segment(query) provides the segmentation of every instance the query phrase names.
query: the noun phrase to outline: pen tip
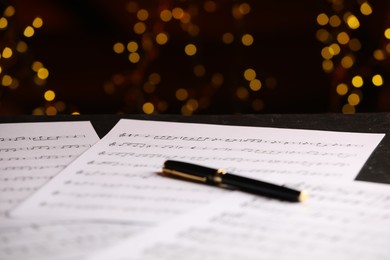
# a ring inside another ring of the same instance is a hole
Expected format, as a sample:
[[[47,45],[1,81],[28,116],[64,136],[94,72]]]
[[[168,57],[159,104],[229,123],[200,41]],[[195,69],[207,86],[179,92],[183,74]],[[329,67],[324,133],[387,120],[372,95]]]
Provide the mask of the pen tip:
[[[308,198],[308,193],[304,191],[302,191],[299,196],[298,199],[299,202],[303,202],[307,200]]]

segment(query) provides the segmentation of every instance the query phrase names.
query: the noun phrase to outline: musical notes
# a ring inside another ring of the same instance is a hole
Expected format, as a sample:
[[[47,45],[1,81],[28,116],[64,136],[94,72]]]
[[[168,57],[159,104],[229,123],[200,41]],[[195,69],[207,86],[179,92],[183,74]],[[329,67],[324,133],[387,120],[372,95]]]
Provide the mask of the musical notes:
[[[8,211],[26,198],[68,165],[72,161],[79,155],[99,140],[98,136],[89,122],[57,122],[55,123],[31,123],[9,124],[0,124],[0,202],[0,227],[9,225],[11,221],[5,217]]]
[[[29,136],[9,137],[0,137],[0,142],[6,142],[4,141],[11,142],[30,141],[57,141],[61,139],[71,139],[86,138],[87,136],[83,134],[81,135],[68,135],[58,136],[60,135],[54,136],[35,136],[33,137]]]
[[[27,216],[60,219],[66,216],[78,219],[114,220],[127,222],[158,223],[184,213],[195,207],[199,207],[225,195],[230,191],[210,186],[183,181],[160,176],[162,166],[165,160],[179,160],[192,162],[215,168],[226,168],[247,177],[272,180],[279,183],[287,182],[292,179],[304,181],[317,180],[353,180],[373,150],[383,137],[383,134],[367,134],[285,129],[178,123],[130,120],[120,120],[116,126],[99,142],[88,150],[45,186],[12,212],[12,216],[17,217]]]
[[[363,260],[368,259],[385,260],[389,259],[390,228],[390,191],[386,185],[369,183],[358,183],[354,182],[340,185],[298,183],[289,185],[306,189],[312,195],[307,202],[297,204],[273,200],[241,193],[232,194],[205,206],[194,210],[154,228],[132,237],[110,249],[98,252],[89,257],[90,260],[101,260],[105,259],[118,260],[187,259],[190,253],[192,260],[209,259],[246,259],[250,260],[261,259],[346,259]]]

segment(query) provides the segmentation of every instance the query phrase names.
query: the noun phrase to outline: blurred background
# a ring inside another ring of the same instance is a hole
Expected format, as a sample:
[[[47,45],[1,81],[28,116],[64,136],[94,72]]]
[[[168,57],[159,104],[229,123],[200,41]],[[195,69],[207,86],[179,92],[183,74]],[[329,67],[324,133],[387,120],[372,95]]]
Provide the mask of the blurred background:
[[[368,0],[305,0],[292,1],[270,0],[151,0],[1,0],[0,5],[0,115],[34,114],[38,115],[123,113],[170,114],[295,113],[349,113],[390,111],[390,1]]]

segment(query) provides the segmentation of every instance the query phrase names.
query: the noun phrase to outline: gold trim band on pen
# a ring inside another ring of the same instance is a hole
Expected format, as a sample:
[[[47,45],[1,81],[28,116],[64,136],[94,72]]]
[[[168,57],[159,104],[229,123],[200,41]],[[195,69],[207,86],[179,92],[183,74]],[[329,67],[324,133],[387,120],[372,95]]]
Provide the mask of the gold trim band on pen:
[[[207,182],[207,178],[206,177],[202,177],[196,176],[189,174],[185,173],[170,169],[164,168],[163,167],[163,172],[166,173],[171,174],[175,176],[181,177],[187,179],[195,181],[202,182],[206,183]]]

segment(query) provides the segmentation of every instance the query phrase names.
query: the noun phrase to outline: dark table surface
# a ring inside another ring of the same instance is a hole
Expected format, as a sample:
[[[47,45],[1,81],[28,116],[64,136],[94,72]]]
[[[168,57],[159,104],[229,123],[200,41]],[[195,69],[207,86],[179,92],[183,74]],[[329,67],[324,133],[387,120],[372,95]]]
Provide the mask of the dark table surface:
[[[101,139],[121,118],[180,122],[205,123],[227,125],[258,126],[267,127],[289,128],[321,130],[374,133],[385,133],[386,135],[382,141],[366,163],[355,180],[385,183],[390,184],[390,113],[369,113],[367,114],[355,114],[351,115],[335,114],[266,114],[254,115],[250,114],[240,115],[205,115],[191,116],[169,115],[86,115],[74,116],[68,115],[46,116],[32,116],[28,115],[14,116],[4,116],[0,117],[0,123],[33,122],[62,121],[90,121]]]

